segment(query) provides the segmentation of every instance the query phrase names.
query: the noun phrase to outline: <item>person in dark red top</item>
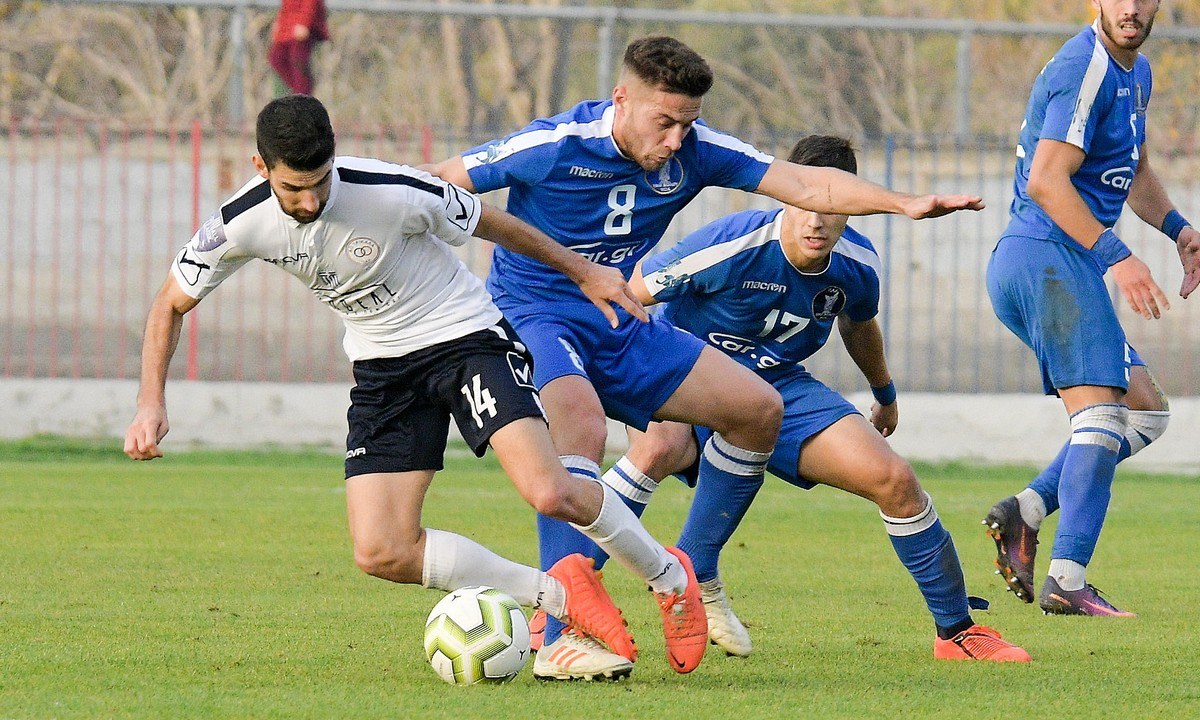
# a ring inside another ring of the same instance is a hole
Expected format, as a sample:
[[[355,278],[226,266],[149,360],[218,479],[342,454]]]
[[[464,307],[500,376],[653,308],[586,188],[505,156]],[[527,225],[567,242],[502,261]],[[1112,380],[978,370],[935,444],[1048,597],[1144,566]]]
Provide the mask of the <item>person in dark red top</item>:
[[[269,62],[281,79],[293,92],[311,95],[313,91],[313,80],[310,64],[310,57],[315,42],[330,40],[324,0],[281,0],[281,8],[273,26],[272,41],[269,52]]]

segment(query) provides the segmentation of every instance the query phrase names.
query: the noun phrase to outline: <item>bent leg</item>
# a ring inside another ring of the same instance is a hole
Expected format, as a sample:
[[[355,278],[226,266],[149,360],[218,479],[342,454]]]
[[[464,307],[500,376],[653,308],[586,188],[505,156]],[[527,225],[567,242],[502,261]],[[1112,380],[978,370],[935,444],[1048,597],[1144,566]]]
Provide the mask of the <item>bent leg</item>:
[[[543,423],[530,417],[506,425],[492,436],[491,444],[502,466],[524,498],[543,515],[566,522],[632,571],[636,577],[651,584],[657,592],[686,585],[686,579],[664,571],[671,562],[670,554],[651,537],[631,510],[622,503],[616,492],[599,482],[580,479],[568,473],[555,457],[553,445]]]
[[[1135,454],[1159,438],[1165,431],[1170,417],[1168,401],[1146,366],[1134,364],[1130,369],[1129,388],[1123,399],[1130,411],[1128,426],[1118,454],[1118,463]],[[1023,491],[1018,496],[1024,521],[1036,530],[1045,516],[1052,514],[1059,509],[1058,489],[1060,477],[1066,453],[1070,446],[1069,441],[1060,450],[1056,457],[1028,486],[1028,492]]]
[[[939,637],[947,639],[972,626],[962,568],[951,536],[942,525],[930,498],[920,486],[909,464],[895,453],[880,434],[861,415],[847,415],[810,438],[802,447],[797,472],[803,479],[836,487],[876,502],[896,554],[915,580],[935,621]]]
[[[367,574],[400,583],[420,584],[424,587],[448,591],[472,585],[488,585],[502,590],[525,606],[542,607],[555,616],[563,614],[565,598],[560,584],[537,570],[505,559],[465,537],[448,532],[421,528],[421,508],[434,471],[409,472],[364,474],[347,478],[347,509],[356,563]]]
[[[607,433],[607,425],[603,408],[597,395],[589,380],[581,375],[567,374],[551,380],[544,385],[539,394],[549,422],[549,430],[555,450],[550,452],[561,469],[565,467],[572,476],[585,480],[597,480],[599,476],[599,462],[603,459]],[[579,553],[597,560],[605,555],[594,542],[577,531],[566,521],[539,512],[536,519],[539,542],[539,561],[542,569],[547,570],[560,560],[574,553]],[[566,626],[552,618],[547,623],[545,636],[547,644],[552,643]]]

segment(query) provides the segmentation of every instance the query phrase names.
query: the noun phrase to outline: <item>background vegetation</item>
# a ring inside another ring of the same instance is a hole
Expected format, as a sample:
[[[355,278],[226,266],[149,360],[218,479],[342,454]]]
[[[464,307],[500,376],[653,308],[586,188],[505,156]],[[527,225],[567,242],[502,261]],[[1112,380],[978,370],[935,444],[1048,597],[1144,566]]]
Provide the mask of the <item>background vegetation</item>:
[[[340,123],[434,126],[473,135],[508,130],[595,95],[597,28],[587,23],[517,19],[487,19],[335,12],[330,16],[334,38],[316,53],[317,93],[333,106]],[[671,32],[698,48],[716,67],[719,80],[705,108],[710,122],[755,139],[831,127],[857,138],[888,134],[934,134],[954,131],[956,38],[952,35],[831,30],[819,31],[676,24],[658,26],[620,22],[613,41],[618,51],[629,38],[652,32]],[[206,122],[227,117],[227,85],[235,69],[229,45],[229,12],[217,9],[0,1],[0,120],[63,115],[117,117],[140,122],[198,118]],[[1085,0],[922,0],[680,0],[600,3],[575,0],[545,0],[532,5],[610,5],[670,9],[959,19],[1085,24],[1092,6]],[[1014,135],[1033,78],[1064,38],[977,36],[972,47],[972,133]],[[1152,139],[1161,150],[1187,152],[1195,146],[1200,79],[1192,45],[1152,39],[1145,49],[1156,65]],[[274,12],[258,7],[247,10],[247,62],[243,70],[244,107],[257,108],[278,91],[265,57]],[[1200,0],[1164,2],[1157,27],[1200,24]]]

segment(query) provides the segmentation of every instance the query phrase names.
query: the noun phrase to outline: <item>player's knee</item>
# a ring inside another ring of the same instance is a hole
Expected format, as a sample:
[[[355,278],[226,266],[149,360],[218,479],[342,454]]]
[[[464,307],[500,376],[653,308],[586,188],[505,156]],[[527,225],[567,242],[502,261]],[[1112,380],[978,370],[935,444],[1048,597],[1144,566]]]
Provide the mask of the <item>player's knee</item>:
[[[422,559],[416,545],[400,544],[393,542],[388,542],[383,538],[368,538],[354,541],[354,557],[356,565],[366,574],[395,582],[420,583],[423,569]]]
[[[899,518],[912,517],[923,511],[925,504],[925,495],[910,464],[898,456],[892,456],[886,463],[880,474],[873,499],[885,515]]]
[[[626,455],[636,468],[649,477],[660,481],[668,475],[686,469],[694,462],[696,451],[694,437],[689,433],[685,435],[660,436],[654,433],[642,435]]]
[[[575,520],[573,509],[577,504],[576,499],[576,493],[582,491],[582,487],[572,487],[572,485],[581,486],[587,481],[577,480],[572,483],[564,482],[547,482],[528,489],[524,494],[524,498],[536,512],[547,517],[571,521]]]
[[[1170,414],[1168,410],[1153,411],[1137,410],[1131,410],[1129,413],[1126,437],[1130,445],[1130,454],[1133,455],[1162,436],[1169,424]]]
[[[744,436],[749,435],[772,442],[778,434],[784,416],[784,403],[779,393],[771,386],[764,384],[737,400],[738,413],[736,420],[738,428],[720,432],[725,437],[732,440],[735,434]]]
[[[550,425],[551,436],[560,453],[572,453],[591,457],[602,455],[606,446],[607,434],[607,422],[603,412],[598,413],[581,408],[559,414]]]

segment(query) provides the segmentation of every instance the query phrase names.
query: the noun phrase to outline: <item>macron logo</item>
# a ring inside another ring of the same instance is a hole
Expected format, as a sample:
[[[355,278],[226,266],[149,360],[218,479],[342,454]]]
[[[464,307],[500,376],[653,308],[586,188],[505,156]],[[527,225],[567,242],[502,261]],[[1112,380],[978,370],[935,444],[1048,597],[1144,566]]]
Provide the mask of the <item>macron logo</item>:
[[[581,166],[575,165],[570,168],[569,175],[579,177],[598,179],[610,179],[616,175],[612,172],[601,171]]]
[[[751,280],[747,280],[742,285],[743,289],[754,290],[761,290],[773,292],[778,292],[782,293],[787,291],[787,286],[782,284]]]

